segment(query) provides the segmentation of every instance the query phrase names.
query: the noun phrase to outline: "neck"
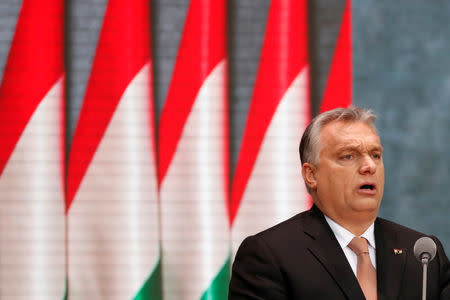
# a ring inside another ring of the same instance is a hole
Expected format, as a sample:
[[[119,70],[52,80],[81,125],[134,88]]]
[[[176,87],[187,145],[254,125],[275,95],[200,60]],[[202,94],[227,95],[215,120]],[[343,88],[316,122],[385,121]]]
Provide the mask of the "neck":
[[[335,220],[336,224],[337,223],[348,230],[349,231],[356,236],[360,236],[373,224],[374,220],[368,221],[363,223],[359,222],[358,223],[346,222],[342,222],[338,220]]]
[[[342,216],[336,215],[331,212],[325,210],[316,204],[316,205],[321,211],[335,222],[349,231],[356,236],[361,236],[374,222],[377,216],[377,211],[373,212],[360,212],[350,215]]]

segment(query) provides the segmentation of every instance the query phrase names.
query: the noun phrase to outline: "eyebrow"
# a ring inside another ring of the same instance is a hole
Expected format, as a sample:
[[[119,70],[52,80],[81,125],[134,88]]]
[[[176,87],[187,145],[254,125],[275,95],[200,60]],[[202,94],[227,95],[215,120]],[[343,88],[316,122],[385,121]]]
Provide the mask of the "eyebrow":
[[[336,152],[342,152],[347,151],[358,150],[360,149],[360,145],[359,145],[353,144],[355,145],[347,145],[340,147],[339,146],[336,150]],[[383,151],[383,147],[381,145],[377,145],[377,146],[372,147],[371,146],[370,151],[378,151],[382,152]]]

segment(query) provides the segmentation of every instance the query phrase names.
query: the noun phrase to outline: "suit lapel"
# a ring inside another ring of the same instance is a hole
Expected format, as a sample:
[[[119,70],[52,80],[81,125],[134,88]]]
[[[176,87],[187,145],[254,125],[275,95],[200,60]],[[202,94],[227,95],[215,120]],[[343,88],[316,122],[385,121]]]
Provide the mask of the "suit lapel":
[[[379,300],[388,299],[397,299],[398,297],[405,270],[407,255],[406,250],[399,247],[398,242],[397,233],[388,227],[388,224],[381,219],[377,218],[375,222],[375,234],[376,252],[377,274],[377,279]]]
[[[304,232],[312,238],[308,248],[309,250],[323,266],[333,278],[338,285],[347,297],[347,298],[352,300],[365,299],[362,291],[343,251],[323,215],[317,207],[313,206],[310,212],[311,220],[308,220],[308,228],[304,228]]]

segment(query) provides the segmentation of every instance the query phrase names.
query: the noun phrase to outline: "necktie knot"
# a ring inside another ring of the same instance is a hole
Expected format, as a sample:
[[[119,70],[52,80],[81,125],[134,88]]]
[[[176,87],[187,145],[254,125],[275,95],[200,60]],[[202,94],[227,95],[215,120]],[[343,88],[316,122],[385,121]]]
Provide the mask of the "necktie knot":
[[[366,253],[368,254],[369,253],[368,248],[368,243],[366,239],[361,237],[354,237],[350,243],[348,245],[351,250],[358,256],[361,254]]]

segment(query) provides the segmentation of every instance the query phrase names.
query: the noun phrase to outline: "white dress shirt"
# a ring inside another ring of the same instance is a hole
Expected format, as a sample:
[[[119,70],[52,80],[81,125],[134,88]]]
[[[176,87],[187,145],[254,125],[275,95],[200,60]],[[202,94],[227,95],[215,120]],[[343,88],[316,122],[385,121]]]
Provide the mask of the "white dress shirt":
[[[353,271],[356,277],[357,263],[357,255],[347,246],[350,242],[355,236],[355,235],[328,217],[326,216],[324,217],[331,228],[339,243]],[[368,242],[368,246],[369,254],[372,264],[376,268],[376,251],[374,233],[374,224],[372,223],[370,227],[359,237],[365,238]]]

